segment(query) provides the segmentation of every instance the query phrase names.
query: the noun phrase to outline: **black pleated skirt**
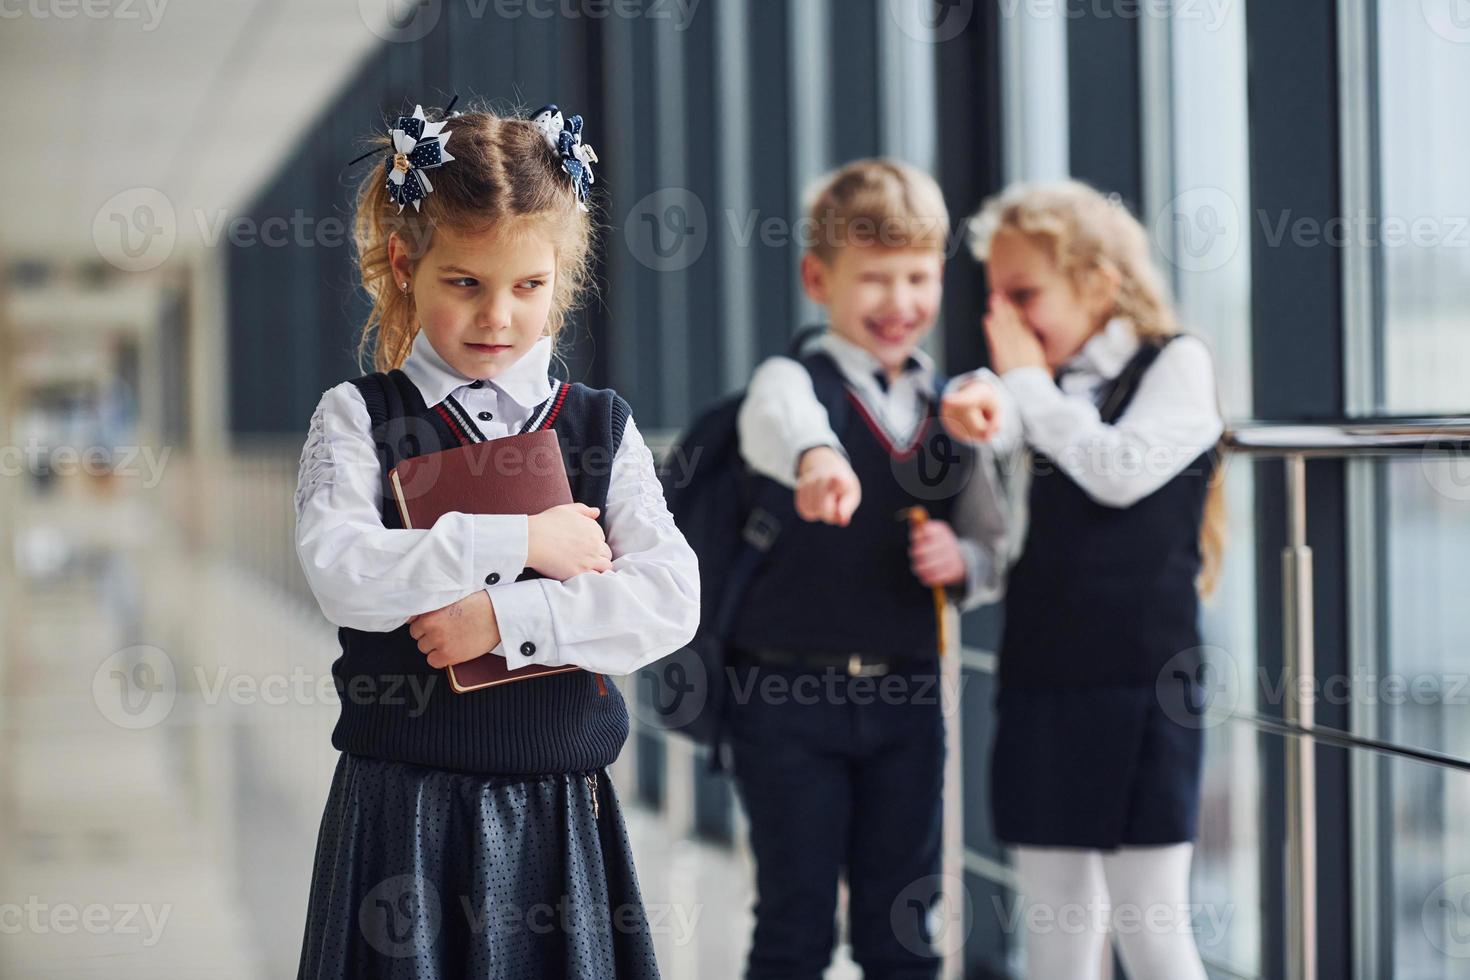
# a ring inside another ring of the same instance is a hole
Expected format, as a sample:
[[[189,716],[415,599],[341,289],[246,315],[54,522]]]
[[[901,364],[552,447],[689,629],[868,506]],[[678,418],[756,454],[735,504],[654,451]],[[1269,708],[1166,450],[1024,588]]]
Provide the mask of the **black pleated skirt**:
[[[527,777],[486,776],[341,754],[319,831],[298,980],[420,980],[588,978],[655,980],[659,974],[622,815],[606,771]]]
[[[1124,846],[1159,846],[1195,840],[1197,832],[1203,750],[1202,724],[1179,705],[1163,702],[1156,688],[1123,687],[1070,690],[1001,689],[996,699],[997,724],[991,764],[991,811],[995,836],[1008,844],[1109,850]]]

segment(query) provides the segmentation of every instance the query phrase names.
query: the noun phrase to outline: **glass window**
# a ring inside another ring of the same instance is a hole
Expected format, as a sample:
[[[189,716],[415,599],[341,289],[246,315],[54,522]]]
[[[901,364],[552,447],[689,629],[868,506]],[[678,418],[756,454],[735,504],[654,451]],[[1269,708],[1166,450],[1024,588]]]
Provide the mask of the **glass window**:
[[[1353,407],[1396,414],[1465,414],[1470,400],[1463,373],[1470,362],[1470,335],[1463,323],[1470,292],[1470,193],[1462,162],[1470,151],[1470,110],[1463,99],[1444,97],[1470,88],[1470,20],[1465,3],[1448,0],[1407,6],[1380,2],[1376,11],[1378,215],[1376,227],[1362,227],[1362,247],[1371,249],[1381,275],[1381,322],[1372,325],[1380,353],[1376,403]],[[1462,583],[1470,578],[1470,468],[1464,460],[1427,458],[1371,463],[1372,547],[1366,553],[1373,571],[1359,600],[1375,604],[1379,619],[1363,642],[1371,675],[1355,679],[1352,694],[1368,705],[1357,717],[1383,739],[1470,758],[1469,618],[1464,611]],[[1362,799],[1379,833],[1363,845],[1387,885],[1373,928],[1384,949],[1379,957],[1399,977],[1442,978],[1466,976],[1470,937],[1470,775],[1415,762],[1397,760],[1374,767],[1373,794]]]
[[[1171,198],[1151,216],[1154,241],[1170,262],[1183,329],[1204,337],[1214,353],[1222,410],[1228,421],[1252,416],[1251,391],[1249,181],[1244,7],[1236,3],[1223,9],[1218,20],[1178,15],[1170,20],[1171,147],[1149,147],[1152,153],[1172,152],[1173,174]],[[1196,919],[1196,939],[1206,960],[1246,975],[1260,975],[1259,775],[1262,765],[1257,732],[1244,721],[1221,721],[1207,728],[1200,828],[1193,871],[1192,900],[1204,909]],[[1226,466],[1229,530],[1222,581],[1204,607],[1204,636],[1210,668],[1229,680],[1214,689],[1245,713],[1253,711],[1256,638],[1255,549],[1252,467],[1237,459]]]

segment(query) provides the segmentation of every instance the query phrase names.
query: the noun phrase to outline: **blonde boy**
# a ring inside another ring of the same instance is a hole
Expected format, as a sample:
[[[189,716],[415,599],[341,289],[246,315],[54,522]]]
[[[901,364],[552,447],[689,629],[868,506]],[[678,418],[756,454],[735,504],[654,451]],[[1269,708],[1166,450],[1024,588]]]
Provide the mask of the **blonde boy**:
[[[731,634],[735,670],[729,730],[737,788],[748,814],[757,869],[756,925],[746,978],[820,978],[832,955],[838,878],[845,873],[849,886],[849,932],[854,957],[868,977],[933,977],[937,971],[930,926],[940,864],[944,728],[939,695],[936,587],[968,607],[979,604],[996,586],[988,549],[1003,523],[985,480],[973,479],[974,451],[950,439],[936,416],[942,381],[921,345],[939,316],[949,217],[940,190],[930,176],[898,161],[876,159],[853,162],[821,180],[810,196],[801,276],[804,290],[827,314],[829,328],[796,358],[771,358],[755,371],[739,416],[740,453],[755,473],[793,491],[775,545],[746,596]],[[930,517],[920,524],[907,517],[916,506]]]

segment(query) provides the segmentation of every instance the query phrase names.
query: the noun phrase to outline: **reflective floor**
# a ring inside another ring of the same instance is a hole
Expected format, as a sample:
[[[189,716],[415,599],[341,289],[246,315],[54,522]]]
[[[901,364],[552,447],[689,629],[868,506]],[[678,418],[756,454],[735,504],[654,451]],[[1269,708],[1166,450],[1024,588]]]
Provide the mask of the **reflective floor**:
[[[335,631],[316,613],[223,561],[194,559],[158,499],[84,484],[24,488],[0,558],[0,625],[7,640],[0,665],[0,840],[0,978],[277,978],[294,976],[317,824],[336,757],[328,739],[337,708],[328,668],[336,650]],[[750,929],[750,873],[747,853],[671,837],[661,815],[628,805],[627,814],[664,977],[738,978]],[[828,977],[857,975],[841,955]],[[617,786],[626,806],[633,791]]]

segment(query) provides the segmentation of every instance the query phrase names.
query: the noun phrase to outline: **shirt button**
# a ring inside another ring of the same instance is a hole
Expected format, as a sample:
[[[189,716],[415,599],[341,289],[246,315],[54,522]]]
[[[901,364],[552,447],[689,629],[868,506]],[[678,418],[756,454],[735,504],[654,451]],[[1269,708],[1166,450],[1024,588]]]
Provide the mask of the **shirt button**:
[[[523,655],[528,657],[534,655],[536,648],[534,642],[526,641],[520,645],[520,651]]]
[[[489,421],[493,419],[492,413],[485,411],[478,412],[478,418],[483,421]]]
[[[485,580],[486,584],[492,585],[497,584],[500,580],[500,575],[493,572],[486,576]]]

